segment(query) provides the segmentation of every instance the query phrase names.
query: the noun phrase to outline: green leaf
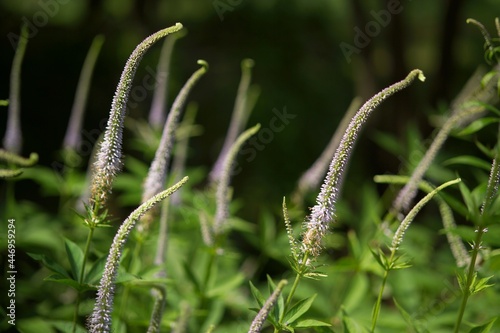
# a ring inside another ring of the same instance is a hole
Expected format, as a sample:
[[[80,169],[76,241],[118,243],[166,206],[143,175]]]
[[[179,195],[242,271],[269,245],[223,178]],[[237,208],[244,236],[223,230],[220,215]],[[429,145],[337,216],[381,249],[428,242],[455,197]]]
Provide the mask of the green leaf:
[[[200,283],[197,278],[195,274],[190,266],[187,262],[183,262],[183,267],[186,273],[188,278],[192,283],[194,286],[197,293],[201,293],[201,287]]]
[[[332,326],[331,324],[317,320],[311,319],[306,319],[301,321],[300,321],[295,325],[293,325],[293,327],[298,328],[307,328],[311,327],[328,326]]]
[[[467,217],[473,220],[477,217],[477,205],[470,191],[467,187],[463,182],[460,182],[459,185],[460,190],[462,195],[462,197],[466,205],[468,213]]]
[[[251,281],[249,281],[251,292],[255,299],[259,305],[259,307],[262,307],[266,300],[262,295],[260,292],[254,285]]]
[[[355,309],[359,306],[363,304],[366,299],[366,297],[369,293],[369,283],[367,275],[363,274],[355,274],[352,279],[349,286],[347,294],[343,301],[343,305],[347,310],[351,311]]]
[[[101,278],[105,267],[107,257],[103,256],[94,263],[89,271],[86,275],[84,281],[85,283],[92,284],[97,284]]]
[[[419,331],[416,329],[414,321],[411,315],[397,302],[395,298],[393,298],[393,300],[395,304],[402,316],[406,323],[410,326],[417,332]]]
[[[284,300],[283,295],[284,294],[280,293],[277,301],[272,312],[274,318],[276,322],[281,322],[284,312]],[[276,285],[272,279],[268,274],[267,276],[269,293],[272,294],[276,288]]]
[[[283,322],[284,322],[288,325],[293,323],[305,313],[308,311],[317,295],[315,293],[314,295],[308,298],[299,301],[290,308],[285,315]]]
[[[486,87],[489,81],[497,75],[497,72],[494,70],[485,74],[481,80],[481,85],[484,89]]]
[[[211,289],[206,293],[209,298],[217,296],[221,296],[226,294],[230,291],[235,289],[242,284],[245,280],[245,276],[241,273],[237,273],[229,279],[225,281],[219,282],[215,288]]]
[[[464,136],[473,134],[477,132],[483,128],[493,123],[499,122],[499,118],[487,117],[483,117],[485,118],[481,118],[474,121],[459,132],[455,135],[460,136]]]
[[[385,255],[381,249],[377,249],[376,251],[370,248],[370,251],[377,262],[384,270],[388,270],[389,268],[387,263],[387,259]]]
[[[485,161],[485,160],[472,156],[462,155],[464,156],[460,156],[452,158],[451,158],[443,162],[444,167],[445,166],[456,165],[466,165],[480,168],[484,170],[489,171],[491,167],[491,163]]]
[[[487,284],[487,283],[493,276],[493,275],[488,277],[482,278],[478,280],[477,279],[477,274],[475,274],[471,285],[470,290],[471,294],[474,294],[480,292],[480,291],[492,286],[494,285],[492,284]]]
[[[489,321],[488,323],[478,326],[475,327],[470,330],[469,333],[486,333],[490,332],[490,331],[498,317],[496,317]]]
[[[68,258],[71,268],[73,278],[78,281],[80,280],[81,273],[83,269],[83,262],[84,256],[83,252],[79,246],[75,243],[68,239],[65,239],[65,247]]]
[[[68,278],[63,276],[59,274],[54,274],[44,279],[44,281],[50,281],[69,286],[80,292],[82,292],[90,290],[94,290],[96,288],[93,286],[88,285],[84,284],[81,284],[77,281],[71,278]]]
[[[348,314],[344,308],[342,308],[342,320],[344,327],[345,333],[368,333],[368,330],[348,315]]]
[[[42,254],[28,253],[28,255],[37,261],[40,261],[43,265],[44,266],[50,270],[66,278],[70,278],[69,274],[65,269],[52,259]]]

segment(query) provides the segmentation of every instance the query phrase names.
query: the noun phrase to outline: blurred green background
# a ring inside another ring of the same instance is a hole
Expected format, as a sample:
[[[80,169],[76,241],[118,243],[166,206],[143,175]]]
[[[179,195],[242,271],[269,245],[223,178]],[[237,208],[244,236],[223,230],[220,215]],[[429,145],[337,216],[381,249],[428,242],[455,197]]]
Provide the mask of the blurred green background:
[[[252,82],[260,86],[262,92],[247,126],[260,122],[266,128],[274,116],[272,109],[285,109],[296,117],[264,147],[252,162],[240,161],[242,172],[233,179],[235,198],[243,199],[245,203],[238,215],[249,220],[255,219],[264,204],[279,210],[282,196],[290,194],[300,176],[314,161],[325,147],[352,98],[361,95],[365,100],[386,86],[403,78],[413,68],[422,68],[428,80],[423,84],[418,83],[383,104],[365,129],[351,162],[344,198],[355,201],[358,187],[379,173],[397,173],[401,162],[399,156],[392,156],[377,146],[373,139],[374,131],[388,131],[402,138],[409,124],[417,124],[426,136],[433,131],[427,117],[442,105],[447,105],[479,64],[483,64],[483,39],[477,29],[464,23],[470,16],[482,22],[492,31],[494,16],[499,14],[499,0],[464,1],[404,0],[396,1],[400,12],[391,16],[388,24],[374,33],[368,44],[347,60],[340,46],[342,42],[354,45],[356,27],[364,31],[368,23],[375,21],[375,14],[393,5],[395,1],[325,0],[175,0],[165,1],[103,0],[0,0],[0,99],[8,98],[10,69],[14,52],[8,36],[18,34],[21,21],[28,21],[33,25],[22,69],[22,126],[24,137],[23,155],[38,151],[43,165],[51,165],[62,142],[83,60],[94,36],[102,33],[106,39],[97,63],[90,94],[84,128],[92,133],[107,116],[118,79],[127,58],[137,43],[155,31],[181,21],[189,33],[177,43],[172,63],[169,92],[170,102],[190,74],[197,68],[196,59],[205,59],[210,65],[210,71],[195,88],[189,99],[199,104],[197,122],[204,127],[203,135],[192,139],[188,166],[204,166],[208,172],[219,153],[229,121],[240,76],[240,63],[243,58],[255,59]],[[146,67],[155,68],[161,47],[157,44],[146,55],[136,76],[137,85],[147,74]],[[134,118],[147,118],[152,96],[152,91],[128,115]],[[32,182],[22,181],[20,197],[40,200]],[[0,127],[3,138],[7,108],[3,108]]]

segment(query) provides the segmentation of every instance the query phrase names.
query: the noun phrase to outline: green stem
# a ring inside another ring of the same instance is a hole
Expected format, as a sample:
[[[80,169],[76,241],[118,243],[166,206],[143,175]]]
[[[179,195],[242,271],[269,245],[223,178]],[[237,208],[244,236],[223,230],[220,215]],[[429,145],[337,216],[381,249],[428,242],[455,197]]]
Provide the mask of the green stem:
[[[79,277],[78,278],[78,283],[82,285],[84,277],[85,272],[85,268],[90,248],[91,241],[93,237],[94,231],[94,227],[90,227],[84,251],[84,255],[83,259],[81,272]],[[78,317],[80,301],[81,301],[81,293],[79,292],[77,296],[77,298],[75,306],[74,317],[73,322],[72,333],[76,333],[76,328]]]
[[[481,245],[482,237],[484,233],[484,228],[478,226],[476,238],[473,245],[472,255],[468,269],[467,278],[463,291],[463,296],[454,330],[454,333],[458,333],[465,311],[466,306],[469,298],[471,294],[470,289],[472,282],[474,278],[475,268],[476,262]]]
[[[216,245],[215,245],[210,254],[210,256],[206,271],[205,270],[205,275],[203,279],[203,282],[201,286],[201,309],[205,308],[207,304],[207,293],[208,285],[210,277],[210,274],[214,265],[216,256]]]
[[[392,268],[394,258],[396,249],[392,249],[390,258],[389,258],[384,274],[383,280],[380,288],[378,297],[373,309],[372,318],[372,324],[370,332],[374,333],[379,315],[381,306],[382,299],[389,273]]]
[[[292,286],[289,294],[286,300],[285,307],[285,311],[284,309],[283,314],[286,314],[294,295],[297,288],[300,280],[303,276],[306,270],[307,269],[306,264],[308,260],[309,254],[310,253],[306,252],[303,257],[302,260],[302,264],[296,275],[294,282]],[[280,318],[281,321],[284,318]]]

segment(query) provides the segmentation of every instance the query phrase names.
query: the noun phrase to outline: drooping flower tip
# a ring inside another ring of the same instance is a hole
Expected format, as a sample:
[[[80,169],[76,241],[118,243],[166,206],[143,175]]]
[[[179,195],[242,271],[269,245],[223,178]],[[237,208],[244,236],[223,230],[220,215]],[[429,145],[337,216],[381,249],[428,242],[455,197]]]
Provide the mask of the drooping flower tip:
[[[201,59],[200,58],[197,62],[198,65],[202,66],[205,70],[206,72],[209,68],[209,65],[207,61]]]
[[[255,61],[253,59],[247,58],[242,60],[241,65],[242,69],[250,69],[254,67],[255,65]]]

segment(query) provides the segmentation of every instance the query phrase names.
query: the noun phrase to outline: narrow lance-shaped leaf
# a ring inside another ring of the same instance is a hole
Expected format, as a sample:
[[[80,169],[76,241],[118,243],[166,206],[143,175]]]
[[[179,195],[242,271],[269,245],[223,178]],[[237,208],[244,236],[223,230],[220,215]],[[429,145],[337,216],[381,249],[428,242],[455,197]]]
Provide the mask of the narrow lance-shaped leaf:
[[[20,120],[21,104],[20,96],[21,82],[21,67],[28,41],[29,32],[26,24],[23,24],[21,28],[21,32],[14,57],[10,77],[10,86],[8,110],[8,117],[6,130],[3,142],[5,149],[14,153],[18,154],[21,152],[22,142],[22,136]]]
[[[88,326],[91,333],[102,332],[110,332],[111,328],[111,316],[114,299],[115,283],[121,258],[123,253],[123,249],[130,233],[139,219],[149,210],[180,188],[183,184],[187,182],[188,177],[184,177],[182,180],[168,189],[154,196],[133,211],[120,227],[113,240],[108,256],[103,275],[101,279],[93,312],[89,320]]]
[[[122,163],[121,159],[122,155],[122,136],[127,103],[132,84],[133,78],[140,61],[145,53],[155,42],[171,33],[173,33],[182,29],[182,24],[178,23],[176,25],[159,31],[148,37],[135,48],[128,60],[121,75],[113,100],[105,134],[97,155],[91,189],[91,203],[99,208],[103,206],[112,187],[112,183],[117,173],[120,171]]]

